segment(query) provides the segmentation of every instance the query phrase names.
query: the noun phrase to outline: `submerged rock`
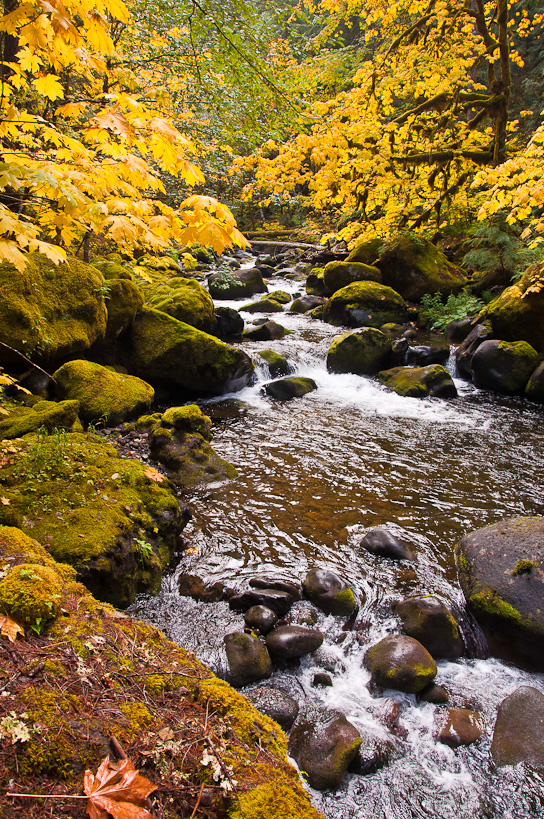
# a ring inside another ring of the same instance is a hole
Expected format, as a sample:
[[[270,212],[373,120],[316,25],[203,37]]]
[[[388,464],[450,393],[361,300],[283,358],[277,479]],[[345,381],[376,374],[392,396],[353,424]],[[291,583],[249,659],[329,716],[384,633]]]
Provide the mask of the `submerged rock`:
[[[229,682],[236,688],[270,677],[272,670],[271,659],[265,644],[253,635],[242,632],[235,632],[226,635],[224,639],[229,669]]]
[[[368,531],[362,540],[360,545],[372,554],[394,560],[404,560],[415,561],[415,555],[409,546],[386,529],[382,527],[376,527]]]
[[[319,648],[323,642],[324,637],[323,633],[315,629],[311,629],[298,625],[287,625],[278,627],[269,633],[266,638],[266,644],[273,659],[282,661],[296,659],[311,653]]]
[[[409,598],[393,604],[393,610],[401,619],[404,632],[422,643],[434,658],[458,658],[464,655],[464,643],[457,622],[444,603],[434,596],[422,596]]]
[[[291,376],[267,383],[264,388],[265,392],[270,396],[278,400],[285,401],[301,397],[317,389],[317,384],[313,379],[299,376]]]
[[[316,705],[308,711],[292,730],[289,742],[290,752],[301,770],[306,772],[310,786],[318,790],[322,790],[339,786],[350,764],[356,755],[361,742],[360,733],[340,712],[332,711]]]
[[[390,734],[385,736],[381,732],[373,731],[369,728],[360,730],[361,744],[355,757],[349,767],[349,771],[361,775],[368,775],[374,773],[389,764],[398,754],[398,747],[399,741]]]
[[[522,686],[506,698],[499,707],[491,747],[491,755],[496,766],[516,765],[520,762],[524,762],[541,770],[544,769],[544,694],[534,687]]]
[[[418,641],[411,637],[402,635],[391,635],[383,639],[377,644],[368,650],[365,656],[365,664],[371,673],[373,682],[383,688],[390,688],[409,693],[416,693],[424,689],[429,683],[433,681],[437,671],[436,663],[425,647]]]
[[[246,693],[247,698],[253,703],[257,710],[274,720],[286,731],[289,731],[298,716],[299,710],[298,702],[289,695],[280,689],[272,687],[259,687],[251,690]]]
[[[330,372],[341,373],[352,373],[360,375],[374,374],[384,367],[392,351],[391,341],[384,333],[377,329],[370,327],[366,327],[355,333],[346,333],[334,339],[330,346],[326,360],[327,368]]]
[[[472,357],[471,365],[473,384],[480,389],[487,389],[506,394],[522,393],[525,389],[531,375],[538,364],[539,356],[536,350],[525,341],[510,342],[495,340],[486,340],[481,343]]]
[[[137,377],[118,373],[93,362],[82,360],[73,360],[63,365],[53,374],[56,384],[56,391],[59,398],[79,401],[81,419],[87,423],[102,419],[112,426],[139,416],[149,409],[154,399],[154,390],[149,384]]]
[[[455,553],[460,583],[469,608],[483,628],[491,651],[497,656],[527,664],[539,670],[544,670],[544,608],[542,604],[544,597],[544,517],[518,517],[500,522],[477,530],[464,537],[456,547]]]
[[[356,606],[355,596],[351,588],[333,572],[325,569],[315,568],[308,572],[303,583],[303,591],[306,597],[324,613],[340,616],[349,616],[354,610]]]
[[[442,365],[436,364],[423,367],[397,367],[377,373],[379,380],[401,396],[422,398],[431,396],[435,397],[450,398],[457,397],[457,391],[450,374]]]

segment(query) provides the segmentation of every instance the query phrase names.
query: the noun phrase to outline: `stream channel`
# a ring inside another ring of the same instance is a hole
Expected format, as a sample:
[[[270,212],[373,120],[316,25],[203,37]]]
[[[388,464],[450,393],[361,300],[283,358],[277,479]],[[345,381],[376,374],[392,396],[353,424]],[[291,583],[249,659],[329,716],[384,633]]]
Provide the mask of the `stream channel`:
[[[243,342],[243,347],[256,362],[256,383],[233,395],[200,404],[214,421],[213,448],[239,470],[237,479],[201,486],[186,498],[194,515],[184,532],[186,550],[176,568],[164,578],[159,597],[140,596],[130,612],[160,627],[170,638],[192,651],[222,677],[227,673],[223,634],[244,628],[243,617],[229,610],[227,602],[203,603],[178,594],[180,573],[196,574],[207,583],[221,581],[234,590],[247,589],[249,579],[258,575],[299,582],[315,566],[331,569],[347,581],[363,600],[353,629],[343,631],[344,619],[318,613],[317,627],[326,635],[320,650],[302,659],[299,667],[277,670],[265,684],[283,688],[301,704],[315,700],[344,713],[356,727],[386,733],[379,716],[380,701],[368,691],[369,674],[362,664],[365,651],[388,633],[400,633],[400,622],[391,611],[391,602],[416,594],[436,594],[460,618],[469,657],[454,661],[439,661],[436,681],[450,692],[450,707],[469,707],[481,712],[487,724],[486,736],[476,744],[454,750],[434,740],[437,705],[417,703],[414,696],[388,690],[385,695],[401,706],[401,754],[388,765],[370,776],[348,774],[338,791],[311,792],[312,801],[330,819],[504,819],[530,819],[544,816],[544,779],[522,765],[494,769],[488,751],[498,704],[521,685],[531,685],[544,692],[544,675],[530,673],[488,657],[478,629],[465,612],[452,554],[456,541],[473,530],[509,517],[544,514],[543,409],[521,398],[505,398],[479,391],[455,376],[454,364],[449,365],[460,395],[456,400],[404,398],[388,391],[373,378],[328,373],[324,362],[331,340],[343,331],[310,317],[285,313],[270,317],[293,332],[277,342]],[[303,398],[283,403],[262,395],[262,385],[271,378],[256,352],[270,348],[288,357],[297,374],[314,378],[319,388]],[[415,565],[372,556],[358,545],[369,528],[382,525],[408,542],[418,555]],[[273,278],[268,288],[300,293],[301,283]],[[313,674],[326,670],[332,677],[333,687],[313,687]],[[292,607],[293,621],[308,604],[303,601]],[[240,308],[248,299],[219,304]],[[247,325],[259,317],[243,313]]]

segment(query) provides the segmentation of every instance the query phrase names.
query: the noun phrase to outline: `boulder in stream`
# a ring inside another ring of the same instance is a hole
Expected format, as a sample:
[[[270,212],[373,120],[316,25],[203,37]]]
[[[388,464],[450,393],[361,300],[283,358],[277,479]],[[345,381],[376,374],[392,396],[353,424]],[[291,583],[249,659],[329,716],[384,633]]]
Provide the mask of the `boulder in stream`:
[[[266,640],[266,644],[270,654],[273,659],[283,661],[296,659],[311,653],[319,648],[323,642],[324,636],[319,630],[306,628],[299,625],[286,625],[277,627],[268,633]]]
[[[267,292],[267,287],[263,280],[262,272],[256,268],[232,270],[213,273],[208,279],[208,287],[211,297],[215,300],[225,300],[249,297],[257,293],[263,293]]]
[[[464,643],[456,620],[442,601],[431,595],[408,598],[392,605],[394,612],[400,617],[405,633],[421,642],[434,658],[458,658],[464,655]]]
[[[390,339],[381,331],[372,327],[366,327],[356,332],[348,332],[334,339],[329,348],[326,362],[327,368],[330,372],[341,373],[353,373],[359,375],[375,374],[387,364],[392,351],[392,345]]]
[[[360,730],[361,742],[357,753],[349,767],[349,772],[361,775],[368,775],[374,773],[389,764],[394,757],[398,756],[399,750],[399,740],[388,732],[384,733],[383,729],[374,731],[370,728],[365,728]]]
[[[334,788],[339,786],[350,764],[355,757],[361,742],[360,734],[343,714],[315,705],[308,710],[291,731],[289,745],[290,753],[296,761],[300,769],[306,773],[310,786],[318,790]]]
[[[544,694],[536,688],[529,686],[522,686],[504,699],[499,708],[491,746],[491,755],[496,766],[514,765],[524,762],[541,770],[544,770]]]
[[[242,631],[227,634],[224,639],[229,669],[229,682],[236,688],[270,677],[272,670],[270,655],[264,643],[255,636]]]
[[[313,379],[300,376],[291,376],[267,383],[264,387],[266,394],[280,401],[286,401],[301,397],[317,389],[317,384]]]
[[[491,651],[495,655],[544,672],[544,516],[510,518],[479,529],[464,537],[456,547],[456,560],[461,586],[469,608],[483,628]]]
[[[525,390],[526,397],[535,402],[540,403],[544,403],[544,362],[542,362],[534,371],[530,378]]]
[[[325,298],[313,295],[307,295],[294,299],[290,307],[289,312],[303,314],[309,312],[315,308],[325,304]]]
[[[524,275],[514,284],[502,291],[500,295],[486,306],[479,317],[489,323],[495,336],[509,340],[523,340],[527,342],[540,352],[544,352],[544,290],[542,286],[542,265],[535,265],[528,269]]]
[[[276,313],[283,312],[283,307],[279,302],[271,298],[268,297],[242,306],[239,309],[244,312],[253,313]]]
[[[472,359],[479,346],[485,341],[491,338],[491,333],[488,327],[483,324],[478,324],[473,327],[469,333],[461,343],[455,353],[456,362],[459,373],[470,379],[472,376]]]
[[[243,318],[238,311],[229,307],[221,306],[215,308],[214,314],[215,318],[215,322],[214,335],[223,340],[237,339],[241,337],[244,329],[244,322]]]
[[[270,320],[257,325],[248,329],[243,331],[243,338],[250,341],[267,341],[281,339],[287,333],[286,328]]]
[[[245,613],[244,620],[247,626],[254,629],[258,629],[261,634],[266,635],[274,628],[278,620],[278,616],[269,606],[258,605],[253,606]]]
[[[426,345],[417,345],[408,347],[406,359],[406,364],[410,366],[426,366],[432,364],[444,364],[448,361],[450,353],[449,347],[434,347]]]
[[[299,706],[295,699],[282,690],[274,687],[267,687],[263,686],[251,690],[246,693],[247,698],[253,703],[257,710],[275,720],[282,727],[284,731],[289,731],[298,715],[299,711]]]
[[[309,571],[303,583],[303,589],[305,596],[321,610],[325,613],[340,616],[349,616],[354,610],[356,606],[355,596],[352,589],[334,573],[326,569],[316,568]]]
[[[262,350],[257,354],[267,363],[271,378],[275,378],[287,375],[292,369],[292,368],[287,358],[272,350]]]
[[[372,681],[383,688],[390,688],[408,693],[417,693],[425,688],[435,678],[437,671],[436,663],[425,647],[417,640],[411,637],[403,635],[390,635],[368,650],[364,661],[372,676]]]
[[[473,382],[476,387],[482,389],[487,389],[506,394],[518,394],[524,391],[531,375],[535,370],[539,360],[539,356],[536,350],[525,341],[510,342],[493,339],[489,339],[480,344],[473,356],[471,364]]]
[[[378,556],[395,560],[404,560],[415,561],[415,556],[408,544],[383,527],[376,527],[369,530],[362,540],[360,545],[371,553]]]
[[[375,282],[355,282],[337,291],[325,304],[322,318],[327,322],[336,326],[358,327],[369,326],[378,328],[383,325],[390,322],[403,323],[407,314],[407,308],[403,298],[395,290]]]
[[[395,392],[401,396],[422,398],[427,397],[455,398],[458,394],[450,373],[441,365],[436,364],[423,367],[397,367],[378,373],[379,380]]]
[[[450,708],[438,713],[436,732],[436,740],[453,748],[471,744],[479,740],[483,735],[485,731],[485,724],[481,714],[472,710],[465,708]]]
[[[334,293],[340,289],[354,282],[361,281],[371,281],[382,283],[382,274],[378,268],[361,262],[335,261],[331,261],[325,266],[323,279],[326,287],[330,293]]]
[[[232,610],[244,612],[254,606],[266,606],[271,609],[280,617],[286,616],[294,601],[294,597],[288,592],[275,589],[251,589],[246,591],[235,594],[229,600],[229,606]]]

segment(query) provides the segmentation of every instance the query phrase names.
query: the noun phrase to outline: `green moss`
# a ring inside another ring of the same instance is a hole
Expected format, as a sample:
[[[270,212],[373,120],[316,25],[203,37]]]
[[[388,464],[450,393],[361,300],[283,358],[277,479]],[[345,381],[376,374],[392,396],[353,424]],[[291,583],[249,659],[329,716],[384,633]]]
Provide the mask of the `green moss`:
[[[132,273],[129,267],[120,264],[119,262],[111,260],[104,260],[102,261],[94,261],[93,266],[97,268],[103,275],[106,280],[113,280],[117,279],[122,280],[132,280]]]
[[[128,723],[128,727],[125,732],[125,739],[133,740],[143,732],[150,730],[155,721],[155,719],[147,706],[143,703],[136,701],[130,701],[121,704],[119,708],[124,715]]]
[[[497,616],[502,619],[511,621],[519,624],[523,624],[524,620],[520,613],[509,603],[498,596],[495,590],[488,588],[485,588],[470,595],[469,604],[476,610],[488,615]]]
[[[11,569],[6,576],[0,579],[0,610],[20,621],[29,625],[48,621],[54,618],[59,612],[62,600],[63,583],[59,574],[52,567],[29,563],[22,563]]]
[[[91,361],[81,360],[73,360],[60,367],[54,374],[57,392],[61,397],[79,401],[80,415],[84,421],[89,422],[105,419],[113,426],[122,421],[137,417],[150,407],[154,399],[154,389],[144,381],[133,376],[118,373]]]
[[[457,391],[450,374],[442,365],[435,364],[422,367],[397,367],[377,373],[379,380],[401,396],[414,397],[420,398],[430,396],[445,397],[457,397]]]
[[[15,411],[10,415],[0,420],[0,438],[10,439],[18,438],[43,428],[49,432],[59,429],[72,429],[78,420],[79,404],[78,400],[66,400],[58,403],[46,401],[39,401],[31,408],[21,408]]]
[[[142,287],[148,293],[148,305],[204,332],[212,332],[215,326],[214,306],[213,301],[207,289],[194,278],[173,278],[169,277],[161,282]]]
[[[530,573],[533,568],[537,568],[540,564],[538,562],[524,559],[520,559],[515,565],[512,570],[512,576],[518,576],[525,573]]]
[[[291,781],[274,780],[260,785],[248,791],[239,793],[228,814],[230,819],[292,819],[317,819],[316,812],[309,802],[308,798],[301,786],[297,786]]]
[[[142,294],[133,282],[125,278],[120,278],[107,282],[108,289],[106,294],[107,316],[107,324],[104,342],[104,346],[109,346],[125,331],[130,327],[134,320],[138,311],[142,308],[144,302]]]
[[[162,416],[162,425],[166,427],[171,426],[178,430],[197,433],[207,440],[211,440],[211,419],[203,413],[201,409],[195,404],[191,404],[179,407],[171,407],[164,412]]]
[[[355,596],[351,588],[346,587],[340,591],[336,594],[334,598],[337,603],[341,603],[346,609],[350,607],[352,611],[355,608],[356,602]]]

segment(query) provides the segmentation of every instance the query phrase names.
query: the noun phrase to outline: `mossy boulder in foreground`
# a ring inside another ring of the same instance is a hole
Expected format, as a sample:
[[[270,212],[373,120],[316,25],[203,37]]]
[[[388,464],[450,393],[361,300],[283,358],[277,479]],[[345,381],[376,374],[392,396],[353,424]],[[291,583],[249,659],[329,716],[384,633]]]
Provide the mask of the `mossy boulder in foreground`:
[[[525,389],[531,376],[537,365],[539,356],[535,349],[525,341],[510,342],[489,339],[484,341],[480,344],[472,357],[471,366],[473,383],[477,388],[487,389],[506,394],[522,393]]]
[[[384,283],[398,291],[406,300],[419,301],[424,294],[434,294],[439,292],[445,295],[456,293],[468,283],[465,273],[453,263],[449,262],[445,255],[433,244],[421,236],[408,231],[404,231],[392,237],[387,243],[376,264],[382,273]]]
[[[456,547],[456,560],[461,586],[469,608],[481,625],[494,655],[544,671],[544,608],[542,604],[544,597],[544,517],[519,517],[505,520],[477,530],[464,537]]]
[[[114,448],[98,437],[76,433],[54,434],[47,436],[30,435],[0,445],[0,454],[4,461],[0,476],[0,490],[7,503],[0,506],[0,524],[16,526],[43,544],[53,558],[76,568],[77,576],[98,598],[122,606],[130,605],[138,591],[152,591],[158,588],[162,571],[176,547],[184,522],[177,500],[172,491],[146,474],[146,467],[137,461],[120,458]]]
[[[160,311],[144,309],[133,324],[124,354],[127,367],[130,372],[147,381],[155,387],[160,386],[174,394],[181,393],[191,396],[214,395],[242,388],[247,384],[253,372],[253,363],[243,351],[229,347],[218,339],[192,327]]]
[[[11,651],[6,651],[0,665],[0,685],[7,694],[0,699],[0,724],[16,726],[22,738],[15,743],[5,732],[0,740],[3,764],[0,768],[0,790],[82,796],[84,769],[95,772],[106,755],[113,756],[109,738],[113,735],[135,765],[158,789],[152,796],[151,814],[158,816],[190,816],[199,798],[206,801],[205,815],[249,819],[323,819],[310,803],[296,771],[287,761],[287,739],[278,724],[259,712],[244,697],[214,675],[190,653],[170,641],[155,627],[137,621],[97,601],[74,578],[73,570],[55,563],[38,543],[16,529],[0,527],[0,573],[26,570],[24,564],[30,564],[34,573],[46,567],[57,576],[62,588],[62,613],[37,626],[40,636],[28,629],[25,638],[19,636]],[[12,798],[2,806],[7,815],[27,815],[29,799]],[[34,800],[31,814],[38,819],[50,817],[52,800]],[[57,816],[63,809],[53,808]]]
[[[14,407],[11,413],[7,416],[0,416],[0,439],[9,439],[18,438],[41,429],[50,432],[58,430],[82,429],[78,416],[80,403],[76,400],[68,400],[57,402],[43,400],[37,402],[31,407],[22,406]]]
[[[390,287],[374,282],[355,282],[337,291],[324,306],[323,319],[327,322],[336,326],[358,327],[369,326],[378,328],[389,322],[402,323],[406,318],[406,305],[401,295]]]
[[[408,693],[418,693],[434,680],[437,672],[436,662],[424,646],[417,640],[411,637],[402,635],[390,635],[368,650],[365,656],[365,665],[370,670],[373,682],[384,688],[390,688]]]
[[[496,337],[511,341],[522,340],[527,342],[540,352],[544,352],[544,273],[541,267],[536,266],[529,269],[518,282],[507,288],[495,299],[486,306],[480,315],[480,320],[489,322],[493,332]]]
[[[48,363],[86,351],[97,341],[105,336],[107,321],[107,308],[104,300],[105,282],[103,275],[93,266],[71,257],[65,263],[56,265],[42,255],[36,254],[29,257],[27,268],[21,272],[7,262],[0,263],[0,340],[32,359]],[[2,358],[8,361],[8,352],[2,348]],[[20,358],[14,357],[15,363],[20,364]]]
[[[446,398],[457,397],[457,391],[450,374],[442,365],[435,364],[422,367],[397,367],[378,373],[379,380],[399,395],[409,397],[423,398],[430,396]]]
[[[89,422],[105,419],[109,425],[115,425],[138,416],[148,410],[154,399],[154,391],[151,386],[137,377],[118,373],[93,362],[82,360],[74,360],[65,364],[54,373],[58,397],[79,401],[79,415],[83,421]]]
[[[138,312],[143,306],[143,297],[136,285],[130,280],[123,278],[110,280],[106,282],[107,325],[104,339],[100,347],[107,347],[117,340],[121,333],[128,329],[133,322]]]
[[[355,333],[346,333],[334,339],[330,346],[326,362],[328,371],[338,373],[352,373],[360,375],[372,374],[378,372],[386,363],[392,352],[392,344],[388,337],[378,329],[370,327],[366,327]]]
[[[194,278],[169,277],[152,288],[147,303],[153,308],[161,311],[181,321],[207,333],[213,333],[216,324],[213,301],[207,289]]]

